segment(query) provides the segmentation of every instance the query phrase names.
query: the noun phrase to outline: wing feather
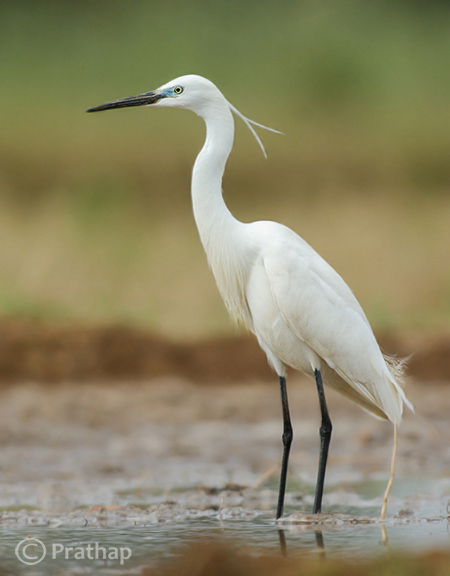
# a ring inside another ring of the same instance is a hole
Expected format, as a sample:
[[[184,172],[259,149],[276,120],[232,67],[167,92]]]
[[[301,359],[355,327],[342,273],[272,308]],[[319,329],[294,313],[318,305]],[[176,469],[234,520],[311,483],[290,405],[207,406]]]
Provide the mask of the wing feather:
[[[391,420],[401,422],[402,400],[406,400],[403,391],[392,375],[380,350],[370,325],[361,307],[350,289],[337,272],[304,241],[288,228],[281,226],[277,228],[276,241],[264,247],[264,266],[276,305],[285,322],[296,336],[305,343],[365,401],[382,410]]]

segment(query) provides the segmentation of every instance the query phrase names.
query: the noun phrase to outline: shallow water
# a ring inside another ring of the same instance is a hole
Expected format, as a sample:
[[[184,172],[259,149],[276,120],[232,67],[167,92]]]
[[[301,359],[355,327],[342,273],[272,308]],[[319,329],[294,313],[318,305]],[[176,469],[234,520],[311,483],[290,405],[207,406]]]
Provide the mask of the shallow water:
[[[58,528],[32,527],[3,530],[0,548],[3,569],[16,573],[30,574],[30,566],[24,564],[17,559],[15,552],[18,544],[24,539],[37,538],[45,545],[47,552],[45,559],[33,566],[32,574],[85,573],[111,573],[111,567],[119,572],[158,562],[180,551],[180,545],[199,540],[204,541],[217,537],[251,547],[255,550],[277,552],[280,548],[280,535],[272,519],[261,517],[252,521],[238,520],[219,520],[215,518],[190,519],[172,524],[99,528]],[[388,554],[389,550],[408,551],[413,547],[415,552],[449,546],[448,522],[442,519],[437,521],[400,524],[388,522],[384,535],[379,525],[358,525],[323,528],[320,532],[322,540],[317,539],[318,530],[284,530],[288,554],[324,554],[329,558],[357,559],[376,554]],[[43,550],[39,547],[28,550],[28,555],[32,560],[41,556]],[[118,551],[110,555],[113,548]],[[96,542],[99,548],[95,550]],[[88,551],[89,543],[92,548]]]
[[[204,489],[179,491],[168,500],[162,500],[161,496],[141,495],[141,500],[152,500],[159,503],[76,510],[66,514],[45,513],[37,510],[4,511],[0,551],[2,568],[15,573],[30,574],[31,566],[24,563],[23,545],[32,544],[25,552],[32,563],[32,574],[122,573],[146,565],[155,564],[180,552],[183,546],[192,542],[219,539],[252,548],[254,553],[268,552],[292,555],[324,555],[329,558],[354,559],[398,552],[419,552],[431,549],[447,548],[450,543],[448,504],[450,495],[450,480],[420,481],[421,493],[410,494],[410,481],[398,479],[390,506],[390,514],[385,523],[378,523],[379,506],[356,491],[352,493],[353,506],[331,505],[328,512],[317,517],[305,512],[310,509],[309,497],[299,505],[290,504],[286,508],[283,525],[277,525],[272,515],[277,491],[265,489],[257,490],[236,487],[205,493]],[[339,499],[344,491],[340,488],[329,494],[328,500]],[[302,499],[300,494],[290,492],[289,499]],[[191,507],[196,499],[203,506]],[[352,487],[364,492],[367,486]],[[44,545],[46,553],[42,561],[37,562],[43,554]],[[299,516],[299,509],[306,513]]]

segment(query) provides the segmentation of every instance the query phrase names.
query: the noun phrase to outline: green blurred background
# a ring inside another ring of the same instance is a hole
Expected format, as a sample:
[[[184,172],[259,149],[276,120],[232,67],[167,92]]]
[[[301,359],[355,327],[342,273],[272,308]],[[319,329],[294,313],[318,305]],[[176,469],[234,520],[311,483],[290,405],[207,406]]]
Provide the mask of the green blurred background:
[[[450,45],[450,2],[433,0],[314,1],[264,0],[189,1],[42,0],[35,2],[0,2],[0,111],[0,316],[22,316],[67,322],[132,323],[178,338],[209,336],[233,331],[206,263],[192,217],[189,191],[191,167],[204,138],[203,122],[193,114],[178,110],[132,109],[93,115],[84,114],[87,108],[112,99],[153,89],[179,75],[196,72],[213,80],[231,102],[250,118],[283,131],[283,136],[261,132],[269,157],[265,160],[248,130],[238,120],[235,145],[224,180],[225,197],[232,211],[240,220],[277,219],[292,227],[319,251],[354,289],[376,330],[433,330],[446,328],[450,318],[450,161],[449,65]]]

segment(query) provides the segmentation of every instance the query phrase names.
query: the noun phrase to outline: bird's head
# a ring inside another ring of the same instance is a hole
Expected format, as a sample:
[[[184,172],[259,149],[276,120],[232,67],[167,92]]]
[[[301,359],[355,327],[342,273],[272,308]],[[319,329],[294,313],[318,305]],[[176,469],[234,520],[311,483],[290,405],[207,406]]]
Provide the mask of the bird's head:
[[[207,79],[197,75],[186,75],[177,78],[167,83],[153,91],[143,93],[133,96],[114,100],[89,109],[87,112],[93,112],[127,107],[142,106],[150,106],[183,108],[191,110],[201,115],[205,108],[220,102],[225,103],[225,99],[219,90],[212,82]]]
[[[261,141],[252,126],[253,125],[275,132],[277,131],[250,120],[243,115],[232,105],[228,102],[218,88],[210,80],[198,75],[186,75],[177,78],[152,91],[111,101],[88,109],[87,112],[94,112],[119,108],[141,106],[156,106],[161,107],[184,108],[193,111],[206,119],[207,115],[228,108],[245,122],[257,140],[265,155],[265,151]]]

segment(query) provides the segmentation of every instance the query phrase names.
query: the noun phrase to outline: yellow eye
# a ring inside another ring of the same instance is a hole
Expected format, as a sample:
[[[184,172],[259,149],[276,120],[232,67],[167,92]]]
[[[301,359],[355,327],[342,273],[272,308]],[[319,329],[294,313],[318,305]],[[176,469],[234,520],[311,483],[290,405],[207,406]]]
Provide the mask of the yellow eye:
[[[177,94],[181,94],[183,92],[184,88],[181,86],[176,86],[174,89],[174,93]]]

